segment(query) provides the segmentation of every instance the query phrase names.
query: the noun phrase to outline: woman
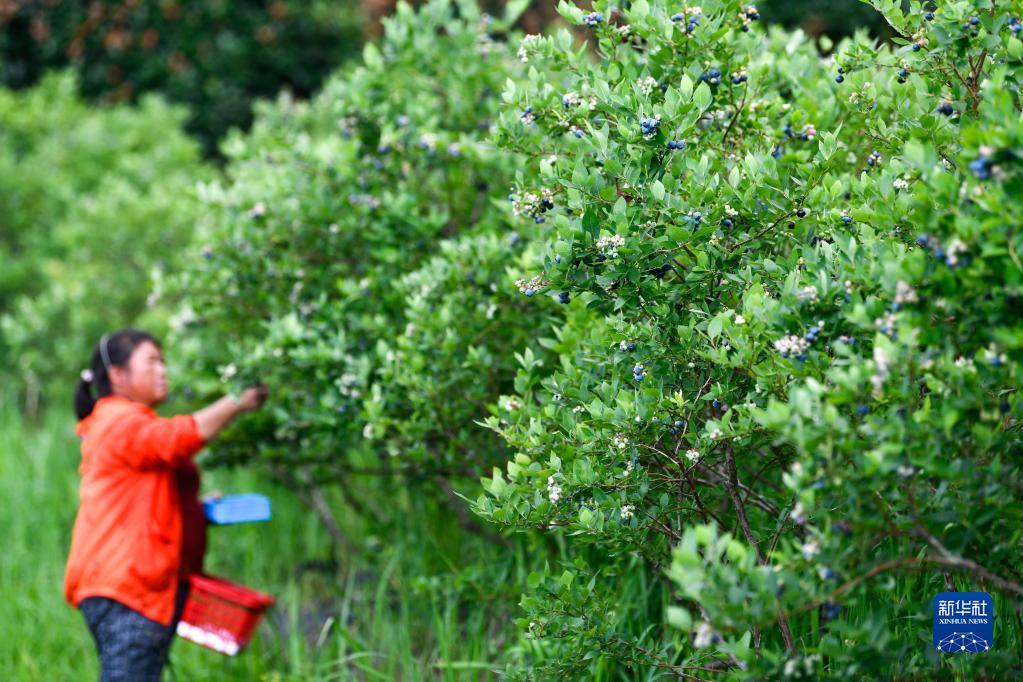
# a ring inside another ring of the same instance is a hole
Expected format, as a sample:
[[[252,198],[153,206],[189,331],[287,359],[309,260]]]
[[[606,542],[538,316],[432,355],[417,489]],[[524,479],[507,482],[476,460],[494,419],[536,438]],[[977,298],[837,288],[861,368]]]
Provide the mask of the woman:
[[[228,395],[192,414],[161,418],[153,410],[167,395],[167,378],[160,344],[146,332],[128,329],[104,336],[92,353],[91,369],[83,370],[74,398],[82,450],[80,500],[65,577],[65,596],[69,603],[80,609],[96,642],[101,668],[101,681],[159,682],[187,593],[187,574],[201,572],[205,543],[205,518],[198,498],[199,472],[191,458],[237,416],[259,408],[268,394],[263,386],[246,389],[239,399]]]

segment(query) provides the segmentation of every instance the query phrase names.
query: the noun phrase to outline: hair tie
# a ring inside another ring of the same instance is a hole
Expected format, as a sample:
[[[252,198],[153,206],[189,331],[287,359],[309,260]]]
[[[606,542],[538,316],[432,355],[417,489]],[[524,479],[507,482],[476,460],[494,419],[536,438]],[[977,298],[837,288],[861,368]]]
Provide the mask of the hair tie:
[[[108,334],[104,334],[101,340],[100,345],[101,357],[105,368],[109,372],[111,368],[111,364],[108,351]]]
[[[91,383],[94,379],[94,375],[91,369],[83,369],[80,374],[81,380],[87,383]]]

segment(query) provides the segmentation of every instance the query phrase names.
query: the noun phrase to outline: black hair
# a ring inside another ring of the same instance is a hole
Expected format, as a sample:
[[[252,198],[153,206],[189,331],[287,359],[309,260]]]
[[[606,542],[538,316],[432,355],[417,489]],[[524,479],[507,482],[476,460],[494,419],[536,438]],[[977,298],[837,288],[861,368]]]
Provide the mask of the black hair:
[[[128,328],[106,335],[97,343],[92,352],[89,368],[83,372],[74,393],[74,409],[79,421],[90,414],[98,400],[113,393],[108,370],[110,366],[125,367],[137,347],[145,342],[150,342],[160,347],[159,341],[147,332]]]

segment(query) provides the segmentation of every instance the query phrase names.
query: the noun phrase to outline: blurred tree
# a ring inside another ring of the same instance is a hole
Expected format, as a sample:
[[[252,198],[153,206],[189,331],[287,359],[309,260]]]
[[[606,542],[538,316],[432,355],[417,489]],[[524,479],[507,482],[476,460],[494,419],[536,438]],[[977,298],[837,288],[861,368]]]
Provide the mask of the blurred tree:
[[[78,70],[82,93],[92,99],[119,101],[133,100],[141,93],[155,90],[191,109],[186,129],[200,138],[207,154],[216,153],[216,143],[231,126],[247,127],[251,119],[251,100],[273,96],[285,86],[301,97],[314,92],[330,71],[361,46],[362,12],[359,3],[322,0],[208,0],[184,3],[178,0],[93,0],[89,2],[60,2],[56,0],[4,0],[0,2],[0,83],[15,88],[31,87],[48,68],[72,66]]]

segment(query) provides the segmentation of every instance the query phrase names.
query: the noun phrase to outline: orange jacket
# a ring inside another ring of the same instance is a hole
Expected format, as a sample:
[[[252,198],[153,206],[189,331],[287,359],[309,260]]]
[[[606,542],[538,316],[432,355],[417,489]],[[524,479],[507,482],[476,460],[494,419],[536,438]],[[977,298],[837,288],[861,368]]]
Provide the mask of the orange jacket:
[[[182,543],[182,509],[175,471],[190,460],[204,445],[193,416],[187,414],[163,419],[148,406],[115,394],[98,399],[93,412],[77,424],[76,433],[82,437],[80,504],[73,530],[71,547],[65,575],[65,598],[75,607],[86,597],[100,596],[114,599],[162,624],[171,624],[181,567]]]

